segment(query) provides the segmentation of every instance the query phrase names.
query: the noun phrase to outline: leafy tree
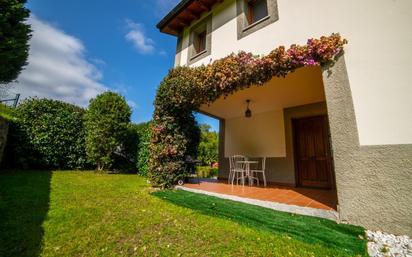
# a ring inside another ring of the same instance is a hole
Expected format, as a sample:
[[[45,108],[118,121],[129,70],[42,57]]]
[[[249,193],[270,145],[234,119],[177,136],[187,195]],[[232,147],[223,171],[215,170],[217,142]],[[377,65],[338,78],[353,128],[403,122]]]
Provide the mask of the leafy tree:
[[[124,145],[125,138],[127,138],[128,126],[130,122],[131,110],[123,97],[113,92],[105,92],[90,101],[89,107],[86,116],[86,150],[89,161],[93,164],[96,165],[98,170],[110,169],[113,162],[115,153],[121,150]]]
[[[200,137],[200,141],[198,149],[198,159],[205,165],[210,165],[213,163],[218,162],[218,135],[215,131],[210,131],[211,127],[210,126],[206,124],[201,124],[200,127],[201,134]]]
[[[0,0],[0,84],[8,83],[16,79],[24,66],[28,63],[27,62],[29,47],[28,43],[31,31],[30,26],[25,22],[29,15],[29,10],[24,7],[26,0]]]

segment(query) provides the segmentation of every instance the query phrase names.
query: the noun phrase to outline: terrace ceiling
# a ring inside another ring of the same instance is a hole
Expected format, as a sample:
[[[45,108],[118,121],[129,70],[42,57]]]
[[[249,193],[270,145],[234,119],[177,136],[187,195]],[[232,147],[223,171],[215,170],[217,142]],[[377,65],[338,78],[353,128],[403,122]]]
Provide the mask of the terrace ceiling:
[[[185,27],[189,25],[194,21],[200,18],[202,14],[210,11],[215,4],[222,3],[224,0],[181,0],[178,5],[174,8],[157,24],[157,28],[163,33],[164,33],[176,36],[181,32],[182,32]]]
[[[285,78],[274,77],[263,86],[254,86],[239,91],[226,97],[222,96],[214,102],[210,104],[204,104],[200,106],[200,112],[213,117],[223,119],[228,119],[240,117],[244,117],[247,106],[246,100],[251,99],[250,108],[253,115],[274,110],[281,110],[287,108],[325,101],[324,89],[321,69],[317,66],[299,68],[295,72],[288,74]]]

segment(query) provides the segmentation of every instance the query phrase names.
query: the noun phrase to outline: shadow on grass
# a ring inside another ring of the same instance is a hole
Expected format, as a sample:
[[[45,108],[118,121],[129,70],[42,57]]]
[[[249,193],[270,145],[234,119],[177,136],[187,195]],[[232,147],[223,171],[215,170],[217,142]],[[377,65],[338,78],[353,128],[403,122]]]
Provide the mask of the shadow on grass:
[[[366,256],[366,240],[360,239],[364,234],[364,229],[356,226],[339,224],[329,220],[306,216],[290,214],[256,206],[246,204],[188,192],[181,190],[174,191],[168,190],[151,193],[155,196],[179,206],[185,207],[210,216],[227,219],[252,228],[266,231],[280,235],[287,235],[295,239],[312,244],[318,244],[330,248],[337,249],[352,255],[359,255]]]
[[[42,245],[42,240],[44,232],[42,226],[43,221],[46,219],[49,206],[51,172],[9,172],[5,173],[0,173],[0,256],[39,256]]]

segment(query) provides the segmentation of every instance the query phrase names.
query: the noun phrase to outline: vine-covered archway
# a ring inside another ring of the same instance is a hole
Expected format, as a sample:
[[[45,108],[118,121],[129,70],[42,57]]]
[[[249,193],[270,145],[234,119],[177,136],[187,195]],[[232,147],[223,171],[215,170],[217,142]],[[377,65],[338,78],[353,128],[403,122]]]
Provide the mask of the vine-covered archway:
[[[220,97],[229,95],[253,85],[262,85],[274,77],[283,77],[299,68],[306,66],[320,66],[333,62],[336,56],[343,52],[343,46],[347,43],[347,39],[342,39],[339,34],[332,34],[331,36],[318,39],[309,39],[306,45],[292,45],[287,50],[282,46],[275,49],[269,54],[261,57],[255,56],[250,53],[240,52],[215,61],[210,64],[197,67],[189,67],[185,66],[172,69],[162,82],[157,91],[152,128],[152,136],[150,145],[149,178],[153,186],[169,187],[176,183],[185,173],[184,159],[188,155],[195,155],[199,139],[199,134],[193,114],[202,104],[212,103]]]

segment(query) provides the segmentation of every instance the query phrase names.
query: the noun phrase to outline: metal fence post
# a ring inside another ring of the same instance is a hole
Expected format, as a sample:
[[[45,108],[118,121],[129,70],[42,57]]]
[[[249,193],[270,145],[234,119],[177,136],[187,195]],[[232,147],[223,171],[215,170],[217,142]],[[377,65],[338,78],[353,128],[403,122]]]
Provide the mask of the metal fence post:
[[[20,97],[20,96],[19,92],[17,95],[16,93],[16,97],[13,104],[13,106],[15,109],[17,105]]]

